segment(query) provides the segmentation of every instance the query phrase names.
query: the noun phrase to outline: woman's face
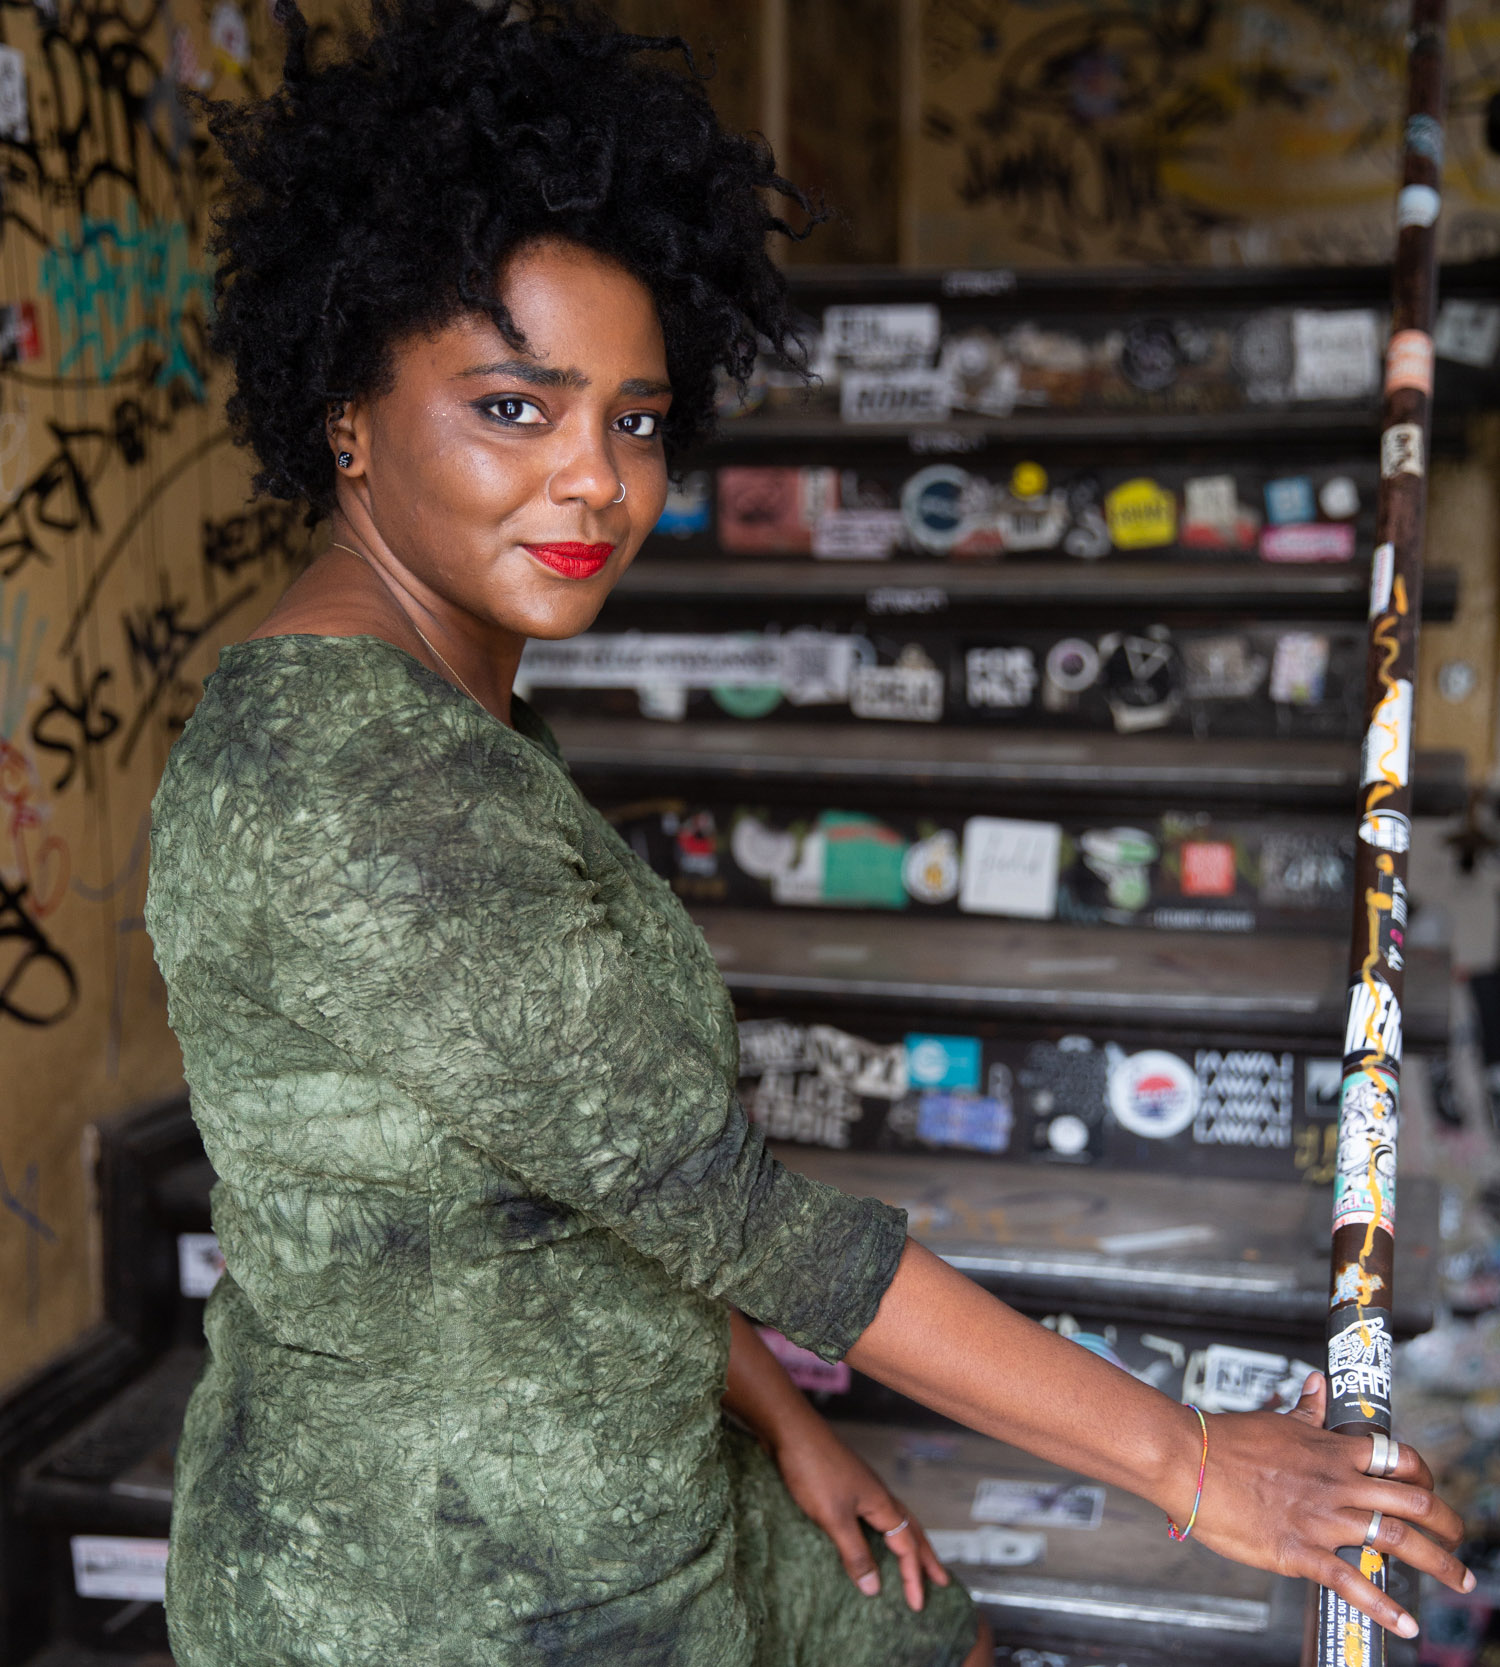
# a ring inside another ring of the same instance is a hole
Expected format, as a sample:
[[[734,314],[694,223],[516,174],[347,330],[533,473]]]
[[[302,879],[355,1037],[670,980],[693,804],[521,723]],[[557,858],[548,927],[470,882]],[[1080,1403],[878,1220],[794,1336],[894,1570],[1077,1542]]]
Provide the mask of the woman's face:
[[[661,432],[671,398],[661,329],[649,290],[621,267],[575,244],[553,240],[525,246],[512,255],[501,273],[501,292],[527,347],[517,352],[489,321],[468,316],[394,348],[390,391],[349,403],[343,419],[329,427],[333,449],[354,454],[351,467],[338,473],[341,531],[353,532],[422,604],[461,634],[558,639],[586,629],[662,512],[668,487]]]

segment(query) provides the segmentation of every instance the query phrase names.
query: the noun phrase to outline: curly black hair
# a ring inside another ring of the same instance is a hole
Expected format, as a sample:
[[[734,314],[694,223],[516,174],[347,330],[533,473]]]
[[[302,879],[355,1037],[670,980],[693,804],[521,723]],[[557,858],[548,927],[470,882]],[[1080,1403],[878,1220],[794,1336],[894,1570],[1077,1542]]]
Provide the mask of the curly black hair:
[[[370,25],[326,66],[310,61],[308,25],[292,0],[278,0],[287,41],[283,84],[265,101],[208,105],[208,122],[231,168],[209,248],[217,258],[214,347],[231,361],[236,382],[227,407],[236,436],[258,456],[257,491],[308,503],[310,521],[332,510],[335,474],[324,427],[330,403],[388,388],[392,345],[468,312],[488,314],[514,348],[525,344],[495,290],[503,257],[538,236],[562,236],[615,260],[649,288],[661,319],[674,398],[664,433],[669,461],[712,432],[718,369],[744,383],[762,339],[796,359],[786,283],[765,250],[768,231],[799,235],[767,205],[780,193],[813,221],[821,217],[801,191],[779,176],[765,140],[721,128],[683,40],[627,34],[586,0],[374,0]]]

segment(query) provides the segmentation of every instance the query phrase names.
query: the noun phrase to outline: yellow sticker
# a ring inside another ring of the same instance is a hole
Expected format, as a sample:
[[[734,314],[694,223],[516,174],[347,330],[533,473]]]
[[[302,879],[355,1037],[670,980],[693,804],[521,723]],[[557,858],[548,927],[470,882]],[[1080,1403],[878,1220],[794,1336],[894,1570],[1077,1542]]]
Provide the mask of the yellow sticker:
[[[1011,490],[1017,498],[1029,498],[1038,497],[1047,491],[1048,477],[1046,470],[1040,465],[1034,462],[1021,462],[1014,468],[1011,479]]]
[[[1129,550],[1169,545],[1175,541],[1177,524],[1175,495],[1148,478],[1140,477],[1125,482],[1111,490],[1105,497],[1106,517],[1111,538],[1117,548]]]

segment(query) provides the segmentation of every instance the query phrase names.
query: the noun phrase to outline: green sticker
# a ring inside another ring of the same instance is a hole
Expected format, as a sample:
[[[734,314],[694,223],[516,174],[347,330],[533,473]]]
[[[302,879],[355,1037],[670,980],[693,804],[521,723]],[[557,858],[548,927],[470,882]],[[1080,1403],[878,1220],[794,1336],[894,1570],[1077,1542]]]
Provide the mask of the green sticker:
[[[824,902],[899,909],[907,908],[910,900],[903,881],[903,863],[908,844],[899,834],[871,816],[830,812],[819,817],[817,827],[825,837]]]
[[[768,715],[781,703],[782,693],[778,684],[740,686],[730,685],[714,685],[710,691],[712,699],[728,715],[743,719],[757,719]]]

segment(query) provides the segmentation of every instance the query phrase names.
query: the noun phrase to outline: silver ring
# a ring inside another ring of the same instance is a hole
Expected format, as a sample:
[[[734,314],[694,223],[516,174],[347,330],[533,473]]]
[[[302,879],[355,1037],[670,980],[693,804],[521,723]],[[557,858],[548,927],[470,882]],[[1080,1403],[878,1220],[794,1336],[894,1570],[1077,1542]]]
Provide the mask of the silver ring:
[[[1387,1476],[1390,1456],[1390,1438],[1384,1431],[1376,1429],[1370,1432],[1372,1439],[1372,1449],[1369,1462],[1365,1468],[1365,1475],[1376,1477],[1383,1477]]]
[[[1394,1477],[1400,1462],[1401,1449],[1399,1442],[1391,1438],[1386,1466],[1382,1473],[1383,1477],[1388,1479]]]
[[[911,1526],[909,1517],[904,1517],[901,1521],[891,1529],[886,1531],[882,1531],[883,1537],[889,1539]]]
[[[1372,1513],[1371,1520],[1364,1537],[1363,1546],[1367,1548],[1373,1548],[1375,1540],[1380,1530],[1383,1515],[1381,1511],[1375,1509]]]
[[[619,485],[620,490],[618,496],[610,501],[615,504],[623,503],[626,493],[626,486],[624,482],[620,480]]]

